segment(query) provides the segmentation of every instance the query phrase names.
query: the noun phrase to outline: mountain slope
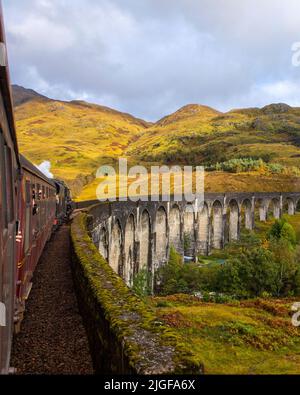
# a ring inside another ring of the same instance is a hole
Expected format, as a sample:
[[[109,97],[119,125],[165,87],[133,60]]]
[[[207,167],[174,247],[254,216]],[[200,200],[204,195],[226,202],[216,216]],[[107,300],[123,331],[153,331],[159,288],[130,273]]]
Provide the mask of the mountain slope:
[[[29,92],[26,101],[15,107],[15,114],[20,151],[32,161],[38,164],[46,160],[51,162],[52,170],[56,177],[62,178],[70,184],[76,194],[80,191],[81,187],[93,179],[93,175],[100,165],[114,163],[131,141],[138,138],[139,134],[149,126],[147,122],[137,119],[132,116],[104,107],[81,102],[63,102],[41,98]]]
[[[290,166],[300,166],[300,108],[294,108],[281,104],[274,104],[260,109],[249,109],[233,110],[225,114],[212,112],[204,115],[200,111],[192,116],[188,113],[184,116],[185,107],[180,110],[181,116],[170,122],[161,121],[148,129],[127,151],[128,155],[137,159],[142,158],[149,162],[189,164],[197,165],[202,164],[208,165],[218,162],[223,162],[231,159],[244,157],[261,158],[267,162],[274,162]]]
[[[44,101],[48,101],[52,100],[40,94],[33,90],[22,87],[17,85],[13,85],[12,88],[14,106],[19,106],[26,103],[26,102],[34,100]]]
[[[207,173],[206,182],[206,190],[219,192],[233,190],[299,190],[300,158],[300,108],[293,108],[285,104],[272,104],[263,108],[238,109],[223,113],[206,106],[194,104],[188,105],[152,124],[109,108],[80,101],[65,102],[48,99],[33,91],[14,86],[16,120],[20,149],[22,153],[32,161],[38,164],[46,160],[52,162],[52,173],[68,182],[79,199],[94,199],[97,185],[95,174],[98,167],[104,164],[115,164],[119,157],[127,157],[130,164],[144,165],[148,168],[151,164],[184,165],[211,165],[237,158],[247,158],[260,159],[276,168],[280,165],[288,169],[277,174],[271,173],[266,170],[230,173],[214,171]]]
[[[210,119],[222,113],[210,107],[196,104],[191,104],[183,107],[178,110],[174,113],[167,116],[163,118],[156,123],[156,126],[165,127],[163,126],[174,124],[179,124],[182,122],[186,123],[188,119],[191,123],[191,121],[195,121],[200,118],[203,120],[206,119]]]

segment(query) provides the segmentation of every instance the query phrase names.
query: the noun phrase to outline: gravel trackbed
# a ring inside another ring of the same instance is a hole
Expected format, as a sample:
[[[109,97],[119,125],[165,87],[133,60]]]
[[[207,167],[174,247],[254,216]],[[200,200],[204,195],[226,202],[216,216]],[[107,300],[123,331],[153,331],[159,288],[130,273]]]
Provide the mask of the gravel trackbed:
[[[21,331],[14,339],[11,362],[11,366],[17,369],[17,374],[77,375],[75,374],[85,375],[94,373],[86,334],[78,307],[72,277],[70,262],[70,229],[69,225],[64,225],[53,235],[51,240],[47,245],[34,274],[32,291],[26,305],[26,313],[21,327]]]

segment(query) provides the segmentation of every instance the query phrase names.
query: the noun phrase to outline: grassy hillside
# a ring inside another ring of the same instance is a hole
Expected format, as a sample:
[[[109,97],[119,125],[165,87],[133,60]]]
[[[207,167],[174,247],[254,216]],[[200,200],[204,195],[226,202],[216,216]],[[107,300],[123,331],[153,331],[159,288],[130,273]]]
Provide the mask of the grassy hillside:
[[[119,156],[128,157],[130,164],[140,164],[148,167],[153,164],[205,165],[209,166],[236,158],[245,158],[262,159],[265,164],[283,165],[285,169],[279,172],[271,172],[266,168],[255,169],[255,171],[239,171],[231,172],[209,171],[206,176],[206,191],[247,191],[251,190],[278,191],[299,190],[300,142],[300,108],[292,108],[283,104],[273,104],[260,109],[243,109],[222,113],[209,107],[198,105],[188,105],[154,124],[149,123],[108,108],[83,102],[62,102],[48,99],[33,91],[14,86],[14,95],[18,136],[21,152],[36,164],[49,159],[54,174],[68,182],[79,199],[94,199],[98,180],[94,180],[96,169],[103,164],[114,164]]]
[[[131,156],[153,162],[193,164],[212,164],[218,162],[223,162],[233,158],[247,157],[260,158],[267,162],[277,162],[291,166],[300,166],[300,108],[292,108],[283,104],[269,105],[262,109],[235,110],[222,114],[206,107],[193,105],[185,107],[178,112],[160,121],[144,133],[139,140],[132,144],[127,152]]]
[[[235,192],[251,192],[255,191],[278,192],[286,191],[293,192],[298,192],[300,189],[300,179],[299,177],[282,174],[272,174],[256,172],[235,173],[235,174],[219,171],[213,172],[205,172],[205,192],[222,192],[226,191]],[[98,186],[102,179],[95,179],[88,184],[88,185],[84,187],[79,197],[79,200],[92,200],[96,199],[96,191]],[[174,189],[171,184],[171,193],[173,193]],[[151,178],[150,176],[148,182],[150,185]],[[131,181],[127,183],[130,185]]]
[[[15,108],[15,113],[20,151],[33,162],[38,164],[46,160],[50,161],[52,165],[52,171],[56,176],[65,180],[77,191],[80,187],[93,179],[93,175],[101,164],[112,164],[134,140],[138,138],[140,133],[147,128],[148,124],[129,115],[118,112],[105,107],[90,104],[83,102],[62,102],[41,98],[35,96]]]
[[[206,172],[205,187],[206,191],[214,192],[235,191],[298,191],[300,184],[299,172],[300,160],[300,108],[292,108],[283,104],[273,104],[260,109],[248,109],[234,110],[224,114],[205,106],[195,105],[189,105],[162,119],[143,132],[139,138],[131,143],[125,151],[126,156],[134,163],[138,163],[146,165],[155,164],[205,165],[207,166],[237,158],[245,158],[262,159],[266,166],[271,164],[284,166],[285,170],[281,172],[271,172],[266,169],[260,169],[255,171],[239,172],[232,173],[219,171]],[[84,189],[81,195],[81,199],[90,199],[94,198],[98,180],[94,181]]]

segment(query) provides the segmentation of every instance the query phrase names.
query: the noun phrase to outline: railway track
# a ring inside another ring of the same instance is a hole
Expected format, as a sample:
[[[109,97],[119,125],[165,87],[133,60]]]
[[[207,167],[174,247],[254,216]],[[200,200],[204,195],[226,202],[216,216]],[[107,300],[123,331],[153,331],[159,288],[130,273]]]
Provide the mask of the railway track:
[[[69,225],[63,225],[53,236],[44,251],[34,275],[32,287],[20,333],[14,337],[11,364],[16,370],[16,374],[63,374],[67,375],[78,374],[93,374],[93,368],[86,334],[78,307],[72,277],[70,262],[70,229]]]

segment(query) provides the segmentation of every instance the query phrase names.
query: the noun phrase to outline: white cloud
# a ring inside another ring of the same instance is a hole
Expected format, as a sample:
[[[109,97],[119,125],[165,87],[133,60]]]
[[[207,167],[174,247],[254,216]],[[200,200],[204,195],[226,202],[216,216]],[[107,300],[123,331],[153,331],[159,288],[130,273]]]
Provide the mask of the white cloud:
[[[155,120],[183,105],[194,102],[208,105],[224,110],[234,107],[259,105],[275,101],[297,103],[296,91],[300,80],[300,68],[292,67],[292,43],[300,40],[300,2],[295,0],[192,0],[81,0],[4,0],[9,52],[13,82],[39,90],[44,94],[61,99],[71,99],[82,98],[125,111],[144,118]]]

